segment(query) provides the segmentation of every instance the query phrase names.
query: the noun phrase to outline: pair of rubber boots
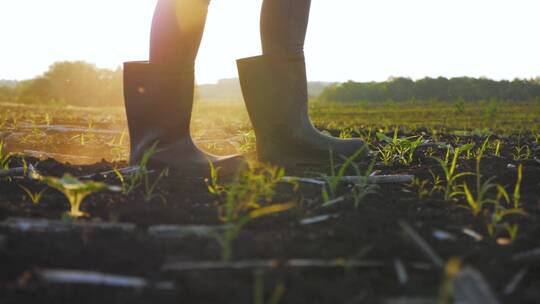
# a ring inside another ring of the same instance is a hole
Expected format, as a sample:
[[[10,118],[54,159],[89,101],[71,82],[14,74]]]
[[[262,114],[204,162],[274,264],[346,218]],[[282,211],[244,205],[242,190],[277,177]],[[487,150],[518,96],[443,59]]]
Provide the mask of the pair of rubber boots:
[[[308,100],[305,62],[303,57],[289,58],[275,58],[267,55],[242,59],[237,62],[242,91],[250,119],[255,132],[258,160],[272,164],[287,167],[302,165],[328,164],[330,151],[336,156],[348,157],[361,150],[362,157],[367,155],[368,151],[364,142],[358,139],[338,139],[319,132],[310,121],[308,114]],[[238,155],[221,157],[208,154],[198,149],[190,135],[190,124],[194,93],[194,70],[192,66],[180,71],[170,72],[170,68],[145,62],[126,62],[124,66],[124,87],[125,103],[131,146],[130,163],[134,165],[139,163],[146,151],[155,145],[156,151],[147,165],[152,168],[168,168],[180,176],[193,178],[208,177],[210,173],[209,160],[222,176],[232,175],[247,165],[243,157]]]

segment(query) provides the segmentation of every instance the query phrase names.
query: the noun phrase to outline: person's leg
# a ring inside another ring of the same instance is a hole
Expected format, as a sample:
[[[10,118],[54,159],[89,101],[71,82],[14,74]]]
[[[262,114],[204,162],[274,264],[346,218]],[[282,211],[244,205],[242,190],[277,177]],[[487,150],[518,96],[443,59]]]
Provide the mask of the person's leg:
[[[194,64],[203,34],[208,10],[209,0],[159,0],[156,7],[152,23],[150,47],[150,62],[154,64],[163,65],[175,69]]]
[[[283,166],[326,163],[332,155],[339,161],[343,157],[355,157],[366,156],[369,152],[365,143],[358,139],[340,139],[325,135],[317,130],[310,121],[308,113],[308,91],[303,47],[309,18],[310,0],[264,0],[261,15],[261,36],[263,55],[238,60],[238,68],[242,90],[247,109],[257,138],[257,155],[260,160]]]
[[[261,12],[261,25],[260,25],[262,49],[264,55],[303,55],[304,43],[308,24],[311,0],[264,0]]]
[[[130,164],[135,165],[139,164],[151,147],[155,146],[156,150],[147,165],[154,169],[169,168],[172,174],[184,177],[209,177],[210,171],[209,160],[218,169],[221,176],[232,175],[245,164],[243,159],[237,156],[219,157],[204,153],[197,148],[190,135],[190,126],[194,92],[194,64],[204,29],[209,0],[159,0],[156,9],[152,25],[149,61],[129,62],[124,63],[124,96],[130,139]]]

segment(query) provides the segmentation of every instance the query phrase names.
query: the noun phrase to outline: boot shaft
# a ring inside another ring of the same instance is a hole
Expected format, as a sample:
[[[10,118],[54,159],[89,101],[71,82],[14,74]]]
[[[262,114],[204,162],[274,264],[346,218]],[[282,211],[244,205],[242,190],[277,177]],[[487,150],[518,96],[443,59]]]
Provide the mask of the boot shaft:
[[[355,155],[356,151],[365,148],[365,143],[357,139],[346,140],[334,138],[321,133],[314,127],[309,118],[306,70],[304,58],[279,58],[263,56],[238,60],[238,67],[241,85],[245,102],[257,139],[257,153],[260,160],[284,166],[328,162],[331,152],[337,157]]]
[[[131,160],[136,161],[150,147],[157,141],[161,145],[168,145],[176,142],[181,138],[190,136],[189,129],[193,102],[194,86],[194,72],[192,66],[182,71],[170,72],[165,68],[142,61],[140,62],[125,62],[124,67],[124,95],[126,114],[130,136],[131,150]]]
[[[304,59],[299,57],[279,57],[259,56],[238,60],[238,69],[242,91],[247,110],[255,131],[264,137],[266,132],[283,132],[295,127],[300,127],[304,120],[308,120],[308,100],[306,71]]]

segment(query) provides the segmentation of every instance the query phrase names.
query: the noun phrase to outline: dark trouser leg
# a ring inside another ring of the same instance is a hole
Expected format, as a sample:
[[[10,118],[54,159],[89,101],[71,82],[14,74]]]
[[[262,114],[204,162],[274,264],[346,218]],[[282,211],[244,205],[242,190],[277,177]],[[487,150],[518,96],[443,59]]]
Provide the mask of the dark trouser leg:
[[[263,55],[303,55],[304,44],[308,23],[311,0],[264,0],[261,13],[261,38]]]
[[[203,34],[208,10],[209,0],[159,0],[155,10],[154,17],[152,22],[150,52],[150,62],[154,64],[163,65],[175,69],[194,64]]]

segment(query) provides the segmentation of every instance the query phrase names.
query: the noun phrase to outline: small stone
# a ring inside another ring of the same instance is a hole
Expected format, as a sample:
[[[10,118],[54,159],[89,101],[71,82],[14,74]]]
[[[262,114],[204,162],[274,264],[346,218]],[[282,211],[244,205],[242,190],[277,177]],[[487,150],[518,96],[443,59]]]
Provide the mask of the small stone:
[[[435,230],[432,235],[437,239],[440,240],[456,240],[456,237],[452,234],[448,232],[441,230]]]
[[[512,242],[512,240],[508,238],[504,238],[500,237],[502,238],[497,238],[497,243],[502,246],[506,246],[511,244]]]

